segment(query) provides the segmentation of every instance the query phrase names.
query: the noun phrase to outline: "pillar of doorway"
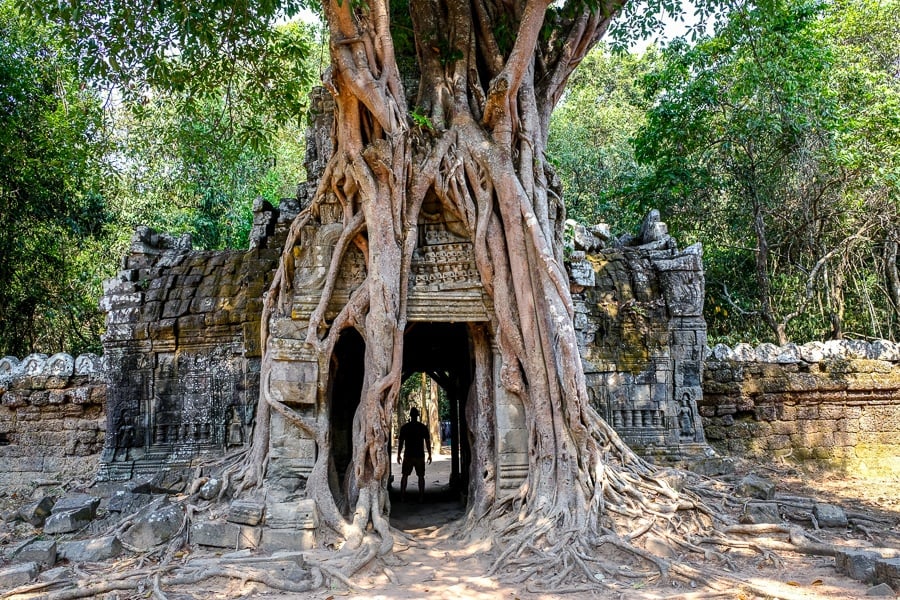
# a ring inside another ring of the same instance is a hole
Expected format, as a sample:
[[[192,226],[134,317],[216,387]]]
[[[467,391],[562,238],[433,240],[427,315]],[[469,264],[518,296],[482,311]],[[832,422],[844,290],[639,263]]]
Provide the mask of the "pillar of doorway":
[[[425,415],[424,420],[428,428],[432,443],[432,447],[435,453],[439,453],[441,447],[438,384],[423,372],[422,379]]]
[[[457,489],[460,484],[460,452],[459,435],[460,431],[459,422],[459,400],[455,389],[446,389],[449,403],[450,413],[451,463],[450,485],[451,489]]]

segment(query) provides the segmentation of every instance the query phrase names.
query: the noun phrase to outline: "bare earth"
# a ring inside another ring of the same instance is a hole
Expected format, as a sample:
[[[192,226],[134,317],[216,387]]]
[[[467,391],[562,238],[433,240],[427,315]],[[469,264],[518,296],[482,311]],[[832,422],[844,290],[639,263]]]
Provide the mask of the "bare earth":
[[[526,586],[505,584],[489,575],[488,540],[462,540],[453,535],[455,522],[463,515],[463,504],[448,493],[449,461],[438,454],[426,474],[426,495],[424,503],[417,503],[415,476],[409,482],[406,503],[393,496],[392,524],[407,534],[408,540],[398,540],[397,560],[387,569],[359,574],[353,580],[358,589],[349,590],[342,586],[299,595],[273,591],[258,583],[215,579],[184,589],[165,590],[167,600],[255,598],[277,600],[302,597],[318,600],[336,600],[342,598],[363,598],[375,600],[406,600],[424,598],[475,600],[500,599],[541,600],[586,598],[650,600],[660,598],[806,599],[850,600],[865,597],[870,587],[836,573],[833,559],[780,552],[781,565],[762,560],[757,552],[731,553],[738,570],[728,574],[739,581],[754,583],[765,595],[735,589],[725,593],[713,593],[681,583],[674,585],[643,579],[609,583],[605,590],[544,593],[530,591]],[[890,479],[866,480],[823,472],[803,472],[789,466],[739,463],[736,476],[751,472],[777,482],[778,503],[790,503],[793,496],[839,505],[844,509],[879,519],[873,527],[852,527],[812,531],[820,541],[851,547],[887,547],[900,549],[900,474]],[[149,594],[131,595],[121,593],[104,596],[110,599],[147,598]],[[7,550],[13,542],[8,534],[0,543],[0,550]],[[797,509],[792,516],[803,519],[803,510]],[[400,481],[395,481],[391,490],[397,493]],[[192,555],[213,553],[193,551]],[[811,530],[812,524],[799,522]]]

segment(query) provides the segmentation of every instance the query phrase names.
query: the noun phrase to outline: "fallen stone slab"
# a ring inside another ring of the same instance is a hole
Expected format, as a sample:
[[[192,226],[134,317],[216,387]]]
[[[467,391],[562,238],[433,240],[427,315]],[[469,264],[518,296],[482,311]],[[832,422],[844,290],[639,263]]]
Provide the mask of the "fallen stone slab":
[[[199,491],[200,497],[205,500],[211,500],[217,497],[221,490],[222,486],[222,481],[217,478],[209,478],[201,487]]]
[[[835,556],[835,567],[838,572],[856,580],[866,583],[873,583],[875,576],[875,566],[877,562],[882,559],[881,555],[876,552],[863,550],[841,550]]]
[[[138,494],[167,494],[180,493],[184,491],[186,487],[186,477],[183,471],[176,469],[168,469],[149,476],[144,476],[133,479],[127,487],[128,491]]]
[[[48,517],[44,525],[44,532],[48,534],[59,534],[75,532],[85,527],[95,518],[97,509],[100,503],[100,498],[85,494],[73,494],[61,497],[53,506],[50,517]]]
[[[34,581],[39,571],[39,565],[35,562],[28,562],[19,564],[0,570],[0,590],[8,590]]]
[[[870,597],[895,597],[895,592],[888,584],[882,583],[868,589],[865,594],[865,596]]]
[[[91,520],[96,516],[96,511],[99,506],[101,499],[97,497],[86,494],[71,494],[59,498],[53,506],[51,514],[73,511],[80,511],[85,510],[89,511]]]
[[[52,567],[56,563],[57,555],[57,543],[53,540],[46,540],[32,539],[15,548],[12,554],[17,561],[23,561],[34,562],[47,567]]]
[[[63,581],[71,579],[73,575],[72,570],[67,567],[62,566],[56,567],[41,572],[38,576],[38,580],[42,582],[46,582]]]
[[[94,512],[85,506],[84,508],[57,513],[52,514],[46,521],[44,527],[44,533],[53,535],[76,532],[88,526],[93,519]]]
[[[888,585],[895,590],[900,591],[900,558],[884,558],[877,561],[875,565],[874,583],[878,584],[883,583]]]
[[[181,531],[184,521],[184,510],[182,506],[175,504],[165,504],[159,507],[155,502],[139,512],[132,525],[120,535],[120,539],[126,547],[139,551],[148,551],[170,540]]]
[[[121,542],[113,535],[92,539],[61,542],[58,547],[58,557],[73,563],[92,562],[99,562],[117,557],[122,554],[123,548]]]
[[[260,546],[261,532],[259,527],[245,526],[235,523],[219,521],[204,521],[194,523],[191,528],[190,542],[194,544],[221,548],[242,549],[256,549]]]
[[[265,508],[264,503],[244,500],[236,500],[230,504],[227,520],[233,523],[254,526],[261,522]]]
[[[779,524],[783,522],[779,511],[778,504],[773,502],[749,502],[746,506],[744,511],[740,518],[740,523],[751,524],[761,524],[766,523],[775,524]]]
[[[847,515],[841,507],[835,505],[822,503],[816,503],[813,507],[813,514],[820,527],[846,527],[848,523]]]
[[[769,480],[750,473],[742,479],[736,486],[735,490],[738,495],[763,500],[770,500],[774,499],[775,491],[775,483]]]
[[[29,523],[35,527],[39,527],[43,526],[47,518],[50,516],[56,500],[55,496],[45,496],[38,500],[28,504],[19,508],[18,515],[21,519]]]
[[[126,490],[117,490],[110,496],[107,508],[108,511],[128,515],[132,514],[151,503],[155,497],[150,494],[142,493],[136,493]]]

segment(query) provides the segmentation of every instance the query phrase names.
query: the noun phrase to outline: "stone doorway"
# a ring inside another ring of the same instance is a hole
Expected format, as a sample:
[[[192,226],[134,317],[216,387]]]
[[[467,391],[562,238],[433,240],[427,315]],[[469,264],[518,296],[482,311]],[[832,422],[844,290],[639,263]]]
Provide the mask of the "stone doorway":
[[[405,504],[400,502],[400,469],[396,461],[396,441],[392,441],[392,523],[403,529],[416,529],[428,526],[438,526],[463,515],[472,456],[469,444],[468,425],[465,417],[467,400],[473,379],[474,366],[468,325],[464,323],[432,322],[413,322],[406,330],[404,346],[403,378],[418,377],[423,373],[440,387],[446,397],[447,410],[445,415],[449,431],[449,439],[445,441],[447,453],[441,455],[439,446],[433,448],[434,463],[426,467],[424,503],[419,505],[417,501],[417,480],[414,472],[409,479]],[[408,414],[397,414],[397,426],[405,424]]]
[[[331,400],[329,418],[331,433],[331,457],[334,468],[330,472],[329,482],[332,492],[339,506],[344,506],[343,485],[347,470],[351,463],[353,450],[352,445],[353,419],[360,402],[364,373],[365,341],[355,329],[348,329],[341,333],[331,358],[328,394]]]

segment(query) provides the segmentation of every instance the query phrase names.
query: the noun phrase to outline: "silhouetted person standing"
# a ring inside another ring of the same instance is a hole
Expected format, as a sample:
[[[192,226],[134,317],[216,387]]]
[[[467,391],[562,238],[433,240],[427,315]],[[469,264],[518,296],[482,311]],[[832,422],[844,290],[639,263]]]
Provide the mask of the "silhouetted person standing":
[[[410,410],[410,420],[400,428],[398,446],[398,457],[397,462],[402,465],[401,470],[402,475],[400,488],[401,494],[401,502],[404,498],[409,474],[415,469],[418,478],[419,496],[419,501],[422,502],[424,495],[425,481],[424,477],[425,469],[425,453],[427,449],[427,461],[430,465],[432,461],[432,451],[430,435],[427,427],[419,421],[419,410],[413,406]],[[406,448],[405,454],[402,452]]]

